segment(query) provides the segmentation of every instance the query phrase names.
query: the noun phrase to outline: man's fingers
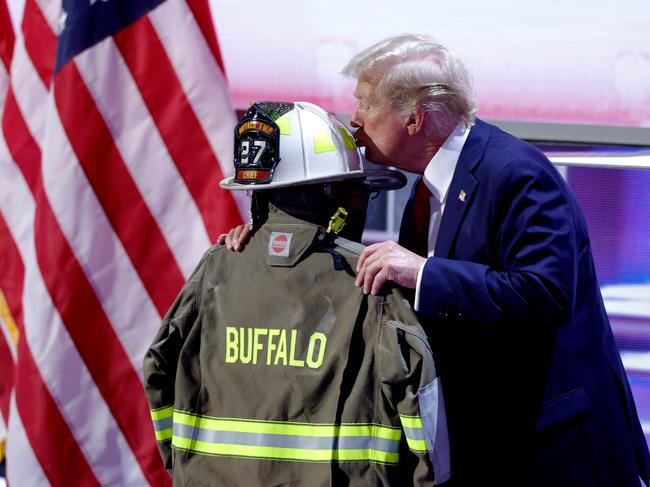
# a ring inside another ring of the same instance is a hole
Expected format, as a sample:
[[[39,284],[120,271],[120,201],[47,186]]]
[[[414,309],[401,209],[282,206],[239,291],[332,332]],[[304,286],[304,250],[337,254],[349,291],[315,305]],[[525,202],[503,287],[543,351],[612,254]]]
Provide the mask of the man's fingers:
[[[417,285],[417,276],[422,265],[426,262],[426,258],[421,257],[402,247],[394,241],[387,241],[379,244],[375,244],[365,249],[360,257],[358,267],[358,274],[354,282],[357,287],[362,286],[365,294],[377,295],[386,281],[392,281],[405,287],[415,289]]]
[[[224,245],[226,241],[227,235],[228,234],[222,234],[218,236],[216,243],[218,245]]]
[[[365,267],[366,260],[368,256],[368,247],[362,253],[356,266],[357,275],[355,281],[355,286],[359,287],[363,283],[365,272]]]
[[[381,289],[382,285],[386,282],[387,278],[387,269],[382,267],[380,271],[376,274],[372,283],[371,289],[370,291],[372,295],[378,295]]]
[[[381,258],[377,258],[370,261],[369,259],[366,263],[363,284],[363,292],[368,295],[374,288],[374,282],[377,276],[383,268],[383,262]]]
[[[245,224],[246,225],[240,225],[232,229],[226,234],[220,235],[217,243],[224,243],[229,250],[241,251],[250,239],[251,234],[251,230],[249,226]]]
[[[368,266],[377,260],[381,256],[383,248],[382,244],[374,244],[364,249],[357,265],[357,270],[358,274],[355,280],[355,286],[359,287],[363,284],[365,279]],[[363,261],[360,260],[363,258]]]
[[[364,279],[365,272],[365,268],[361,267],[363,268],[357,270],[357,275],[355,279],[355,286],[359,288],[362,284]]]
[[[241,234],[241,230],[242,226],[241,225],[233,229],[232,241],[233,247],[233,248],[238,251],[240,250]]]
[[[225,243],[225,244],[228,250],[234,250],[233,245],[233,237],[235,229],[230,229],[226,236]]]
[[[239,251],[243,250],[244,246],[249,242],[250,238],[251,230],[249,225],[245,224],[236,227],[233,238],[234,242],[235,249]]]
[[[361,254],[357,263],[356,269],[358,273],[368,257],[375,253],[382,245],[382,243],[377,243],[369,246],[364,249]]]

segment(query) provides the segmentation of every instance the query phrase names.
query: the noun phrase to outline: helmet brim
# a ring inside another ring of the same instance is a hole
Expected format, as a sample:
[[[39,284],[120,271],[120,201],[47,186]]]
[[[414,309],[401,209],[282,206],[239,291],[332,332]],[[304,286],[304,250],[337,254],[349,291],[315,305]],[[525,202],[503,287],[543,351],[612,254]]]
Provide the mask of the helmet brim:
[[[362,179],[364,184],[372,191],[384,191],[400,189],[406,185],[407,179],[405,175],[398,171],[387,169],[373,169],[371,170],[357,170],[351,171],[341,174],[317,177],[304,179],[299,182],[275,182],[252,184],[244,184],[235,182],[233,177],[223,179],[220,183],[220,187],[229,190],[262,190],[300,186],[323,183],[340,181],[352,179]]]

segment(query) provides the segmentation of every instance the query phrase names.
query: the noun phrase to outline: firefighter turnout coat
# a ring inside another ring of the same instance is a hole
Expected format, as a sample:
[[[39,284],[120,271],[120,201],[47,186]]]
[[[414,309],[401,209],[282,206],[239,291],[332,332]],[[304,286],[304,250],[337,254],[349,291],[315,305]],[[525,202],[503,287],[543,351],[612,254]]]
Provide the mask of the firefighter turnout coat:
[[[144,360],[145,385],[161,456],[176,485],[254,486],[409,485],[435,485],[450,477],[447,432],[442,392],[427,339],[407,301],[397,288],[386,286],[381,296],[366,296],[354,284],[353,271],[363,246],[343,239],[322,243],[325,232],[321,227],[292,217],[271,206],[268,219],[241,253],[230,252],[223,246],[215,246],[206,253],[167,314]]]

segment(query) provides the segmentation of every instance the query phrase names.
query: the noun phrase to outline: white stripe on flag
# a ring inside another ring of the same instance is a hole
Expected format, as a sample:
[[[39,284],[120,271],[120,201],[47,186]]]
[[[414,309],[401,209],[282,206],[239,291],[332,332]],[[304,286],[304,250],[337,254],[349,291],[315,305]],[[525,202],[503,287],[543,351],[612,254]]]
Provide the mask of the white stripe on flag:
[[[119,151],[134,181],[155,218],[186,279],[196,266],[198,256],[205,252],[210,245],[208,235],[195,202],[172,160],[131,75],[112,38],[108,38],[76,57],[75,61],[87,86],[111,133]]]
[[[42,469],[38,460],[35,456],[30,443],[26,435],[20,415],[20,411],[16,408],[15,396],[11,399],[10,410],[10,415],[8,429],[11,433],[7,442],[7,458],[16,459],[20,459],[20,461],[12,461],[7,471],[7,478],[11,486],[25,486],[36,487],[49,486],[50,484]]]
[[[45,135],[45,112],[44,107],[49,93],[38,75],[26,50],[22,33],[17,32],[11,69],[11,86],[19,108],[23,114],[26,124],[39,146]]]
[[[139,465],[102,397],[60,318],[45,286],[36,260],[33,225],[35,208],[33,198],[17,167],[7,164],[2,164],[0,178],[11,182],[12,194],[0,193],[0,206],[3,210],[9,228],[17,244],[26,269],[31,269],[25,275],[23,307],[25,327],[24,336],[46,385],[77,442],[99,480],[105,485],[142,485],[146,483]],[[0,138],[0,159],[7,160],[9,155],[3,138]],[[20,207],[11,204],[10,198],[22,203]],[[26,485],[21,482],[15,485]],[[39,326],[45,323],[49,326]]]
[[[122,245],[109,222],[72,149],[64,131],[52,97],[49,98],[48,135],[43,152],[42,174],[45,190],[57,220],[86,276],[91,284],[116,334],[140,380],[142,380],[142,358],[147,349],[148,341],[159,325],[160,317]]]
[[[226,80],[185,0],[167,0],[148,15],[178,77],[185,94],[218,159],[224,178],[233,174],[234,128],[237,122],[230,98]],[[235,199],[243,219],[247,221],[250,207],[250,199],[244,191],[233,191],[232,195]],[[194,46],[189,50],[184,46]]]

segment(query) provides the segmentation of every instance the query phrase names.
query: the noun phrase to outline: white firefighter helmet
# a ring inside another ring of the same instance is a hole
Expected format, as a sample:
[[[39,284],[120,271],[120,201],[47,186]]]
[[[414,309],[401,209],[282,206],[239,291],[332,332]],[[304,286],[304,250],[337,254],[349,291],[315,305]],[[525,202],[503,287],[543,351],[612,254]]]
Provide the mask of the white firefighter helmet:
[[[251,105],[235,128],[234,176],[221,181],[220,186],[230,190],[260,190],[338,181],[349,179],[362,179],[371,190],[399,189],[406,184],[406,177],[397,171],[385,169],[367,170],[363,168],[363,157],[352,136],[344,124],[331,114],[316,105],[305,102],[256,102]]]

